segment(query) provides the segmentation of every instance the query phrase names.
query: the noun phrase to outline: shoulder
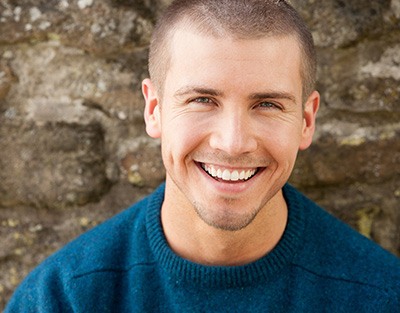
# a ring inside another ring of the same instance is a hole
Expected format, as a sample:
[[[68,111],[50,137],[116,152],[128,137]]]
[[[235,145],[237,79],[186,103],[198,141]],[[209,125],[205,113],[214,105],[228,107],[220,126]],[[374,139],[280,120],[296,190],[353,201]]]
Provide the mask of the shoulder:
[[[296,261],[297,265],[307,271],[315,275],[342,282],[343,283],[366,286],[392,294],[400,301],[400,259],[385,250],[378,245],[354,230],[344,223],[322,209],[310,200],[301,195],[301,197],[306,216],[306,223],[305,232],[303,240],[303,248],[297,256]]]
[[[71,306],[81,302],[86,297],[96,298],[99,286],[103,286],[105,290],[111,290],[120,276],[127,272],[132,270],[139,275],[144,267],[153,267],[152,255],[148,244],[146,227],[149,203],[155,208],[161,207],[164,187],[162,186],[151,195],[100,225],[85,233],[48,258],[28,275],[16,290],[10,302],[6,312],[58,312],[61,307],[67,312],[75,311]]]
[[[95,273],[122,273],[131,269],[137,265],[152,264],[147,238],[146,225],[146,214],[149,201],[154,197],[154,193],[134,205],[98,226],[80,236],[52,255],[43,262],[28,275],[17,289],[10,302],[16,307],[34,305],[49,305],[48,312],[52,311],[50,305],[54,304],[55,298],[57,303],[63,303],[63,306],[68,307],[69,303],[68,297],[75,292],[77,281],[84,277],[86,282],[98,282],[98,277],[94,281]],[[157,192],[162,194],[162,186]]]
[[[145,253],[146,241],[142,238],[146,236],[146,213],[148,198],[147,197],[120,213],[89,231],[83,234],[68,244],[45,262],[43,266],[49,266],[54,263],[67,263],[70,272],[79,275],[85,272],[99,270],[102,268],[122,268],[131,266],[131,263],[138,259],[141,261],[146,255]]]

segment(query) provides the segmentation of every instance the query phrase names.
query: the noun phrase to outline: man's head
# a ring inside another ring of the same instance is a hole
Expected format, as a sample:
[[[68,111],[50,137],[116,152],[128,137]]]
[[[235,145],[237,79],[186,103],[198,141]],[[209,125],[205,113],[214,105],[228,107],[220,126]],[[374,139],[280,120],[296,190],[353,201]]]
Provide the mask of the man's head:
[[[287,4],[254,0],[193,0],[188,7],[183,7],[184,0],[179,0],[179,12],[197,12],[190,16],[176,12],[178,4],[173,5],[156,32],[151,53],[151,68],[152,80],[146,79],[141,83],[146,105],[144,113],[147,133],[152,137],[161,139],[162,158],[166,169],[166,188],[163,214],[180,215],[190,225],[199,222],[223,230],[241,230],[250,225],[262,225],[254,220],[262,221],[268,215],[284,211],[285,204],[279,192],[288,179],[293,168],[298,151],[305,149],[311,144],[319,101],[319,93],[303,90],[310,89],[312,79],[307,79],[304,47],[299,44],[299,34],[292,29],[295,22],[281,21],[287,19],[298,20],[297,16]],[[161,29],[168,19],[168,15],[176,15],[174,22],[168,25],[169,31]],[[157,36],[162,37],[165,43],[157,48]],[[261,24],[270,28],[268,33]],[[193,11],[188,10],[194,6],[198,8]],[[303,81],[309,81],[306,88]],[[232,11],[230,4],[237,8]],[[183,211],[173,213],[178,208]],[[229,22],[220,23],[224,19]]]
[[[302,52],[301,72],[303,87],[303,99],[307,98],[314,88],[316,73],[316,61],[315,50],[312,37],[304,22],[296,11],[285,0],[176,0],[168,7],[158,22],[154,31],[150,48],[149,65],[150,76],[158,92],[162,96],[166,74],[168,70],[171,56],[170,45],[173,35],[178,28],[191,28],[200,34],[211,36],[217,38],[232,37],[236,39],[259,39],[265,37],[294,35],[298,41]]]

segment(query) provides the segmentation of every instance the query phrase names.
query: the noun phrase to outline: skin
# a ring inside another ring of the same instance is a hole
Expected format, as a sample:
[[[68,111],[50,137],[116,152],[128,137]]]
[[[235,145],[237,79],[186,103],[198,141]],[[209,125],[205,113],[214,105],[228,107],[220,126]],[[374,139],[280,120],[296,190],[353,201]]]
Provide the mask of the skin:
[[[254,261],[266,254],[277,244],[283,233],[287,222],[287,208],[281,189],[290,176],[299,150],[305,149],[311,144],[319,102],[319,94],[315,91],[302,104],[302,83],[300,73],[301,54],[297,40],[291,36],[241,40],[227,36],[223,38],[201,35],[186,27],[176,30],[170,46],[171,62],[165,80],[162,100],[149,78],[143,81],[142,88],[146,102],[145,115],[147,133],[154,138],[161,138],[163,161],[167,172],[165,197],[161,213],[163,229],[169,244],[178,255],[195,262],[208,265],[240,265]],[[224,176],[234,181],[211,177],[219,169],[232,175]]]

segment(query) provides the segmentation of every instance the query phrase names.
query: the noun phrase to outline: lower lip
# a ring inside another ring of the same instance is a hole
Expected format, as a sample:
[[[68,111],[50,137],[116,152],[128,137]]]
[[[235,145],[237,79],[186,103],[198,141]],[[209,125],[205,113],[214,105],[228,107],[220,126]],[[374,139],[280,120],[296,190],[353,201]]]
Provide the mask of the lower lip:
[[[212,184],[212,187],[216,190],[223,193],[232,194],[242,193],[243,192],[250,188],[250,187],[257,178],[257,177],[260,173],[262,170],[259,169],[255,175],[248,180],[244,181],[243,180],[233,181],[224,181],[221,179],[216,179],[211,176],[202,168],[201,164],[197,163],[196,164],[197,166],[200,171],[203,175],[208,181],[208,183]]]

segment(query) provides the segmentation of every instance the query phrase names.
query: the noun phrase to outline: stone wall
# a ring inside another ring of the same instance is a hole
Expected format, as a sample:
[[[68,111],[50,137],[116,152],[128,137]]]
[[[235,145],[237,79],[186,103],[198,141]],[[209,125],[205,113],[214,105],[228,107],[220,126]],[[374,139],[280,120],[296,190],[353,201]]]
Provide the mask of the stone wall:
[[[164,174],[159,149],[159,143],[146,137],[142,117],[143,102],[139,84],[146,75],[147,46],[157,13],[171,0],[0,0],[0,310],[23,277],[48,255],[81,233],[113,215],[148,193],[163,180]],[[328,210],[393,253],[400,255],[400,44],[400,0],[365,1],[359,0],[344,1],[338,0],[317,1],[311,0],[292,0],[312,29],[319,52],[319,89],[322,95],[322,103],[315,142],[311,149],[301,153],[291,182]]]

